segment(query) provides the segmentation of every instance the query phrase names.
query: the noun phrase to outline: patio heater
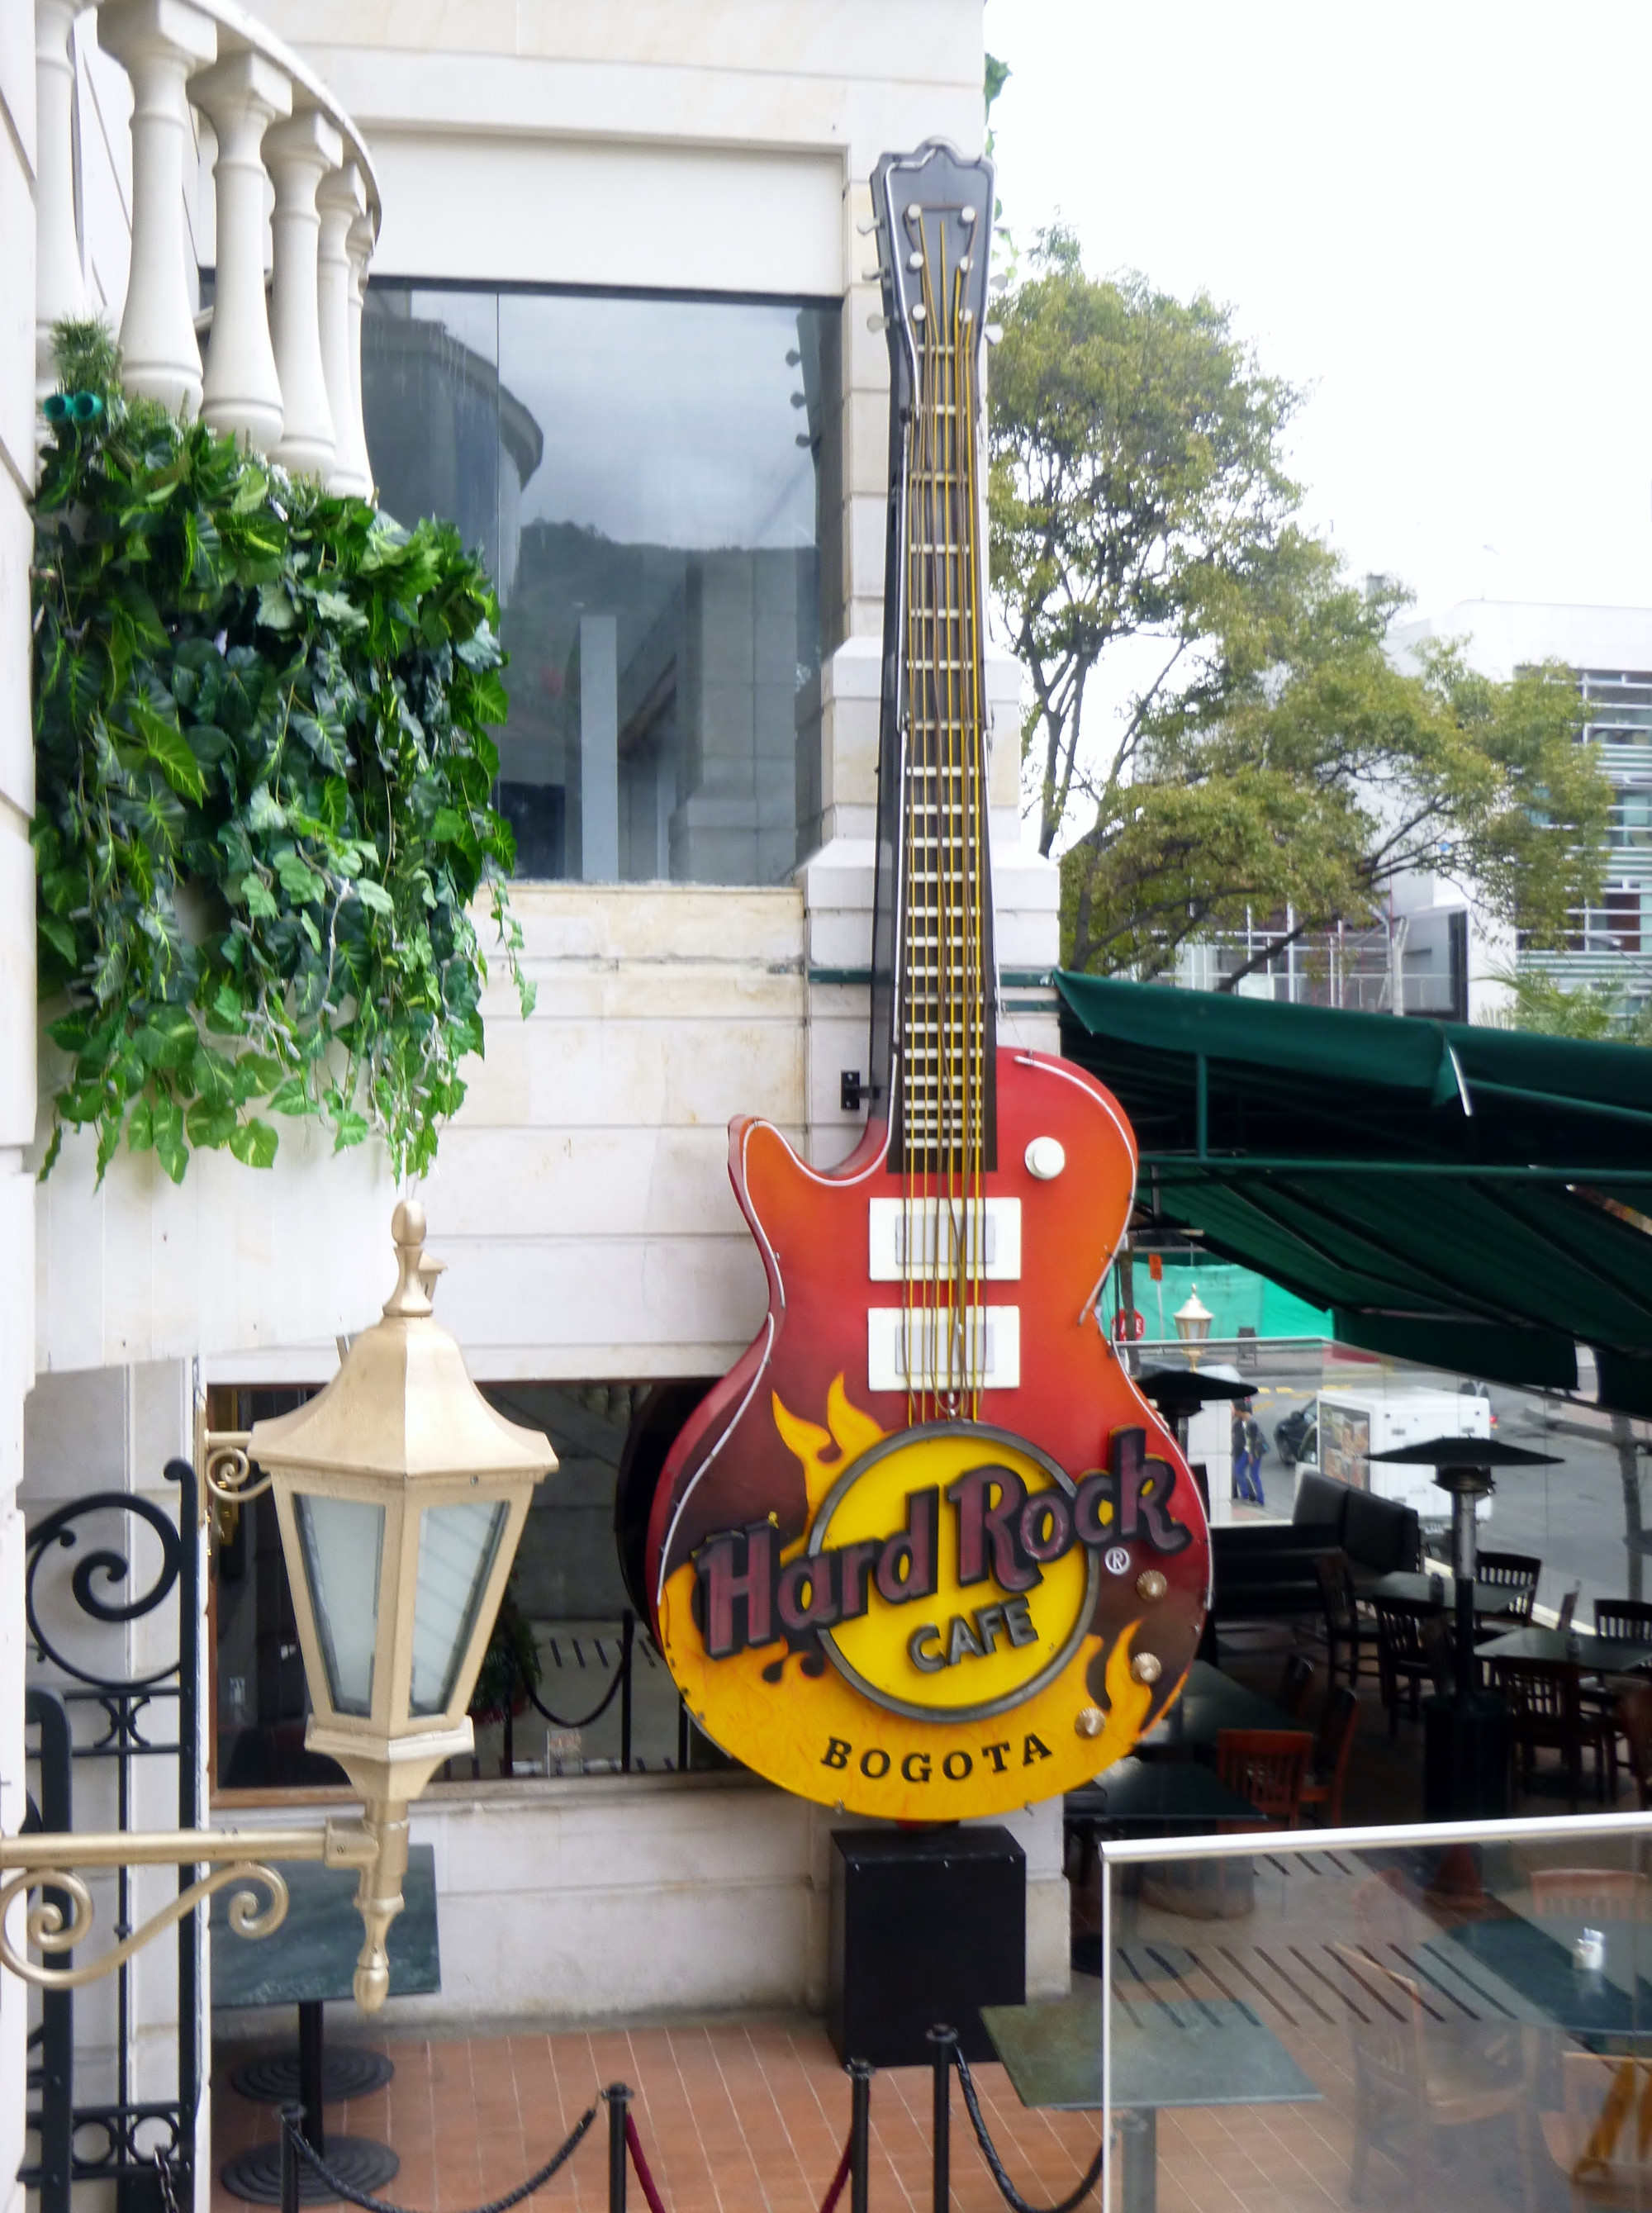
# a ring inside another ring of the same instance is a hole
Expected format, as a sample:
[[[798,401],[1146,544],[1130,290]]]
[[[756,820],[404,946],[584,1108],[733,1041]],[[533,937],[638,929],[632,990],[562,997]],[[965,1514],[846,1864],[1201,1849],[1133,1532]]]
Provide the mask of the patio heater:
[[[1477,1502],[1495,1491],[1495,1468],[1559,1464],[1558,1459],[1490,1438],[1460,1436],[1429,1439],[1369,1456],[1371,1462],[1433,1466],[1436,1484],[1451,1497],[1456,1635],[1455,1692],[1452,1697],[1425,1699],[1425,1812],[1429,1819],[1501,1818],[1509,1812],[1509,1726],[1506,1704],[1500,1696],[1474,1689],[1476,1527]]]

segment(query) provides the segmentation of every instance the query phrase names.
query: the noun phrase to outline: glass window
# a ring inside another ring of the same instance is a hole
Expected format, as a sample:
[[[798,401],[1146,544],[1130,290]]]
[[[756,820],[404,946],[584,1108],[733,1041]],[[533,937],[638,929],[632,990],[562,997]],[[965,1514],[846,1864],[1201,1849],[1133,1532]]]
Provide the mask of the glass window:
[[[503,1503],[470,1502],[425,1509],[420,1516],[410,1704],[412,1714],[438,1714],[447,1707],[496,1556],[508,1510]]]
[[[805,304],[371,285],[363,326],[363,397],[369,447],[384,507],[399,520],[448,515],[486,558],[499,588],[512,713],[501,737],[500,805],[517,833],[519,875],[598,881],[773,883],[789,875],[817,814],[822,509],[832,507],[828,444],[838,308]]]
[[[364,1716],[371,1710],[385,1511],[381,1504],[297,1493],[294,1503],[317,1633],[335,1711]],[[363,1602],[363,1592],[372,1592],[371,1604]]]

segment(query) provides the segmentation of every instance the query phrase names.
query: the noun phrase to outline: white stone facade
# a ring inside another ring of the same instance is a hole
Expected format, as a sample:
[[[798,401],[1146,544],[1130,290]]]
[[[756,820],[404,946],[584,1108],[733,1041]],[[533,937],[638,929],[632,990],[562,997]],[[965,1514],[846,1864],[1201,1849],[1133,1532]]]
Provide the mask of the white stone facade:
[[[182,176],[186,242],[203,266],[233,232],[275,255],[274,314],[263,345],[241,283],[242,348],[217,374],[209,345],[198,404],[177,331],[171,369],[182,405],[237,409],[249,436],[308,439],[301,460],[341,474],[359,455],[321,453],[316,424],[350,375],[349,265],[357,331],[364,216],[351,215],[344,115],[382,206],[373,273],[405,281],[583,285],[841,300],[841,497],[820,528],[828,625],[807,862],[779,887],[523,882],[513,893],[539,1003],[525,1023],[498,969],[487,996],[487,1052],[423,1193],[444,1276],[439,1308],[480,1380],[620,1381],[721,1373],[746,1345],[764,1311],[763,1275],[726,1178],[726,1124],[735,1113],[764,1114],[820,1164],[842,1157],[862,1125],[839,1105],[841,1071],[865,1067],[888,437],[887,343],[875,332],[868,174],[881,151],[939,134],[974,152],[983,132],[981,0],[829,0],[810,9],[742,0],[686,9],[661,0],[543,0],[527,9],[459,0],[431,12],[377,0],[265,0],[255,14],[334,103],[296,131],[266,72],[217,48],[209,97],[238,174],[204,135]],[[88,1142],[73,1141],[33,1202],[24,1156],[36,1130],[27,823],[26,527],[32,332],[20,336],[15,547],[3,614],[15,656],[15,761],[5,752],[0,826],[17,848],[0,950],[17,1052],[0,1051],[15,1228],[0,1247],[15,1424],[31,1346],[43,1377],[29,1491],[44,1503],[72,1454],[62,1424],[155,1377],[247,1384],[320,1382],[335,1367],[334,1338],[369,1320],[388,1288],[389,1173],[377,1147],[339,1157],[284,1125],[278,1165],[265,1176],[202,1155],[175,1190],[148,1160],[122,1156],[94,1192]],[[445,1785],[416,1816],[415,1834],[437,1843],[445,1990],[405,2019],[564,2017],[822,2000],[828,1820],[750,1780],[692,1777],[557,1781],[473,1795]],[[993,842],[1006,1042],[1055,1046],[1056,872],[1020,838],[1018,673],[991,665]],[[123,79],[85,15],[70,27],[84,148],[94,114],[117,151],[88,155],[76,207],[84,296],[118,320],[128,312],[121,237]],[[1066,1988],[1067,1916],[1058,1805],[1016,1821],[1029,1857],[1029,1990]],[[266,107],[265,211],[286,193],[272,239],[253,221],[248,147]],[[306,288],[301,313],[282,303],[281,253]],[[131,1461],[123,1480],[150,1489],[159,1468]],[[1,1726],[15,1730],[17,1658]],[[0,1483],[20,1457],[0,1430]]]

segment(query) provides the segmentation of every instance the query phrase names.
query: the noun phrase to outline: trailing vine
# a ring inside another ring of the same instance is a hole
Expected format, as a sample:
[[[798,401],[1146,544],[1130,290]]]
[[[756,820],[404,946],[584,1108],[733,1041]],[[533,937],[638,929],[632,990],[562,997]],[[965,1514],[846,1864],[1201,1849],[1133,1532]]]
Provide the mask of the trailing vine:
[[[46,1033],[70,1058],[41,1175],[56,1161],[65,1126],[95,1126],[100,1180],[124,1138],[181,1181],[192,1148],[225,1148],[247,1165],[269,1167],[278,1148],[272,1116],[322,1118],[340,1149],[381,1131],[399,1174],[423,1171],[466,1090],[459,1064],[484,1048],[479,995],[488,971],[469,910],[485,888],[525,1016],[533,1003],[505,892],[515,840],[489,800],[498,759],[486,728],[506,718],[496,600],[485,571],[445,522],[401,530],[363,500],[331,496],[198,424],[180,427],[159,405],[122,398],[115,346],[101,325],[63,324],[56,333],[60,380],[35,507],[34,647],[38,943],[41,999],[64,1003]]]

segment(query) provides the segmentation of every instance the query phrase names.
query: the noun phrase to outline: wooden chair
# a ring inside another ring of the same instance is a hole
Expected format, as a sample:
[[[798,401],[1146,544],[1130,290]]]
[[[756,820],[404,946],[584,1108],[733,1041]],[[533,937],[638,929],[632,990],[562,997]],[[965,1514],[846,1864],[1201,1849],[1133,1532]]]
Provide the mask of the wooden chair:
[[[1450,1695],[1456,1687],[1456,1633],[1454,1621],[1448,1615],[1436,1614],[1426,1618],[1421,1625],[1420,1638],[1434,1690],[1442,1695]]]
[[[1327,1679],[1329,1686],[1337,1682],[1340,1652],[1346,1649],[1349,1682],[1357,1685],[1362,1650],[1375,1644],[1375,1631],[1361,1619],[1347,1556],[1339,1552],[1316,1555],[1314,1566],[1320,1584],[1327,1657]]]
[[[1652,2204],[1652,2142],[1647,2134],[1652,2113],[1652,2062],[1598,2056],[1587,2051],[1565,2050],[1560,2055],[1564,2112],[1544,2111],[1539,2119],[1550,2158],[1570,2183],[1572,2207],[1641,2209]]]
[[[1620,1599],[1596,1600],[1594,1609],[1596,1634],[1605,1637],[1652,1644],[1652,1602]]]
[[[1274,1694],[1273,1704],[1291,1720],[1301,1719],[1313,1680],[1314,1665],[1305,1655],[1295,1651],[1286,1654],[1278,1686]]]
[[[1215,1769],[1222,1784],[1247,1799],[1267,1826],[1299,1826],[1302,1794],[1314,1751],[1314,1737],[1308,1732],[1229,1729],[1218,1732]]]
[[[1630,1770],[1636,1783],[1641,1808],[1652,1808],[1652,1685],[1643,1685],[1624,1692],[1616,1698],[1610,1719],[1615,1734],[1623,1737],[1626,1744]]]
[[[1604,1716],[1583,1711],[1578,1667],[1567,1662],[1503,1659],[1490,1663],[1494,1682],[1509,1702],[1512,1741],[1520,1757],[1522,1789],[1532,1789],[1538,1749],[1554,1749],[1560,1753],[1567,1777],[1570,1805],[1576,1811],[1581,1793],[1582,1753],[1586,1742],[1594,1750],[1598,1794],[1605,1803],[1608,1775],[1612,1795],[1616,1794],[1615,1728]]]
[[[1354,2204],[1363,2203],[1370,2152],[1385,2151],[1405,2175],[1415,2213],[1442,2202],[1442,2131],[1484,2122],[1513,2121],[1520,2152],[1524,2204],[1528,2210],[1534,2204],[1532,2131],[1533,2087],[1529,2069],[1518,2051],[1489,2052],[1450,2033],[1431,2027],[1417,1982],[1353,1946],[1334,1942],[1330,1948],[1358,1987],[1361,2000],[1351,2026],[1355,2135],[1349,2197]]]
[[[1310,1775],[1301,1793],[1301,1806],[1323,1808],[1322,1823],[1334,1828],[1342,1826],[1344,1790],[1357,1728],[1359,1700],[1354,1690],[1340,1684],[1329,1691],[1316,1736]]]
[[[1652,1876],[1625,1868],[1556,1868],[1532,1870],[1528,1879],[1534,1918],[1643,1920],[1652,1917]]]
[[[1478,1556],[1475,1572],[1477,1582],[1509,1591],[1509,1602],[1490,1619],[1502,1625],[1529,1626],[1542,1565],[1540,1558],[1511,1552],[1482,1552]]]
[[[1390,1737],[1396,1735],[1401,1697],[1408,1694],[1412,1720],[1420,1718],[1419,1696],[1423,1682],[1433,1683],[1433,1664],[1423,1636],[1423,1620],[1410,1610],[1389,1606],[1377,1600],[1374,1607],[1376,1618],[1379,1674],[1381,1699],[1389,1714]]]

